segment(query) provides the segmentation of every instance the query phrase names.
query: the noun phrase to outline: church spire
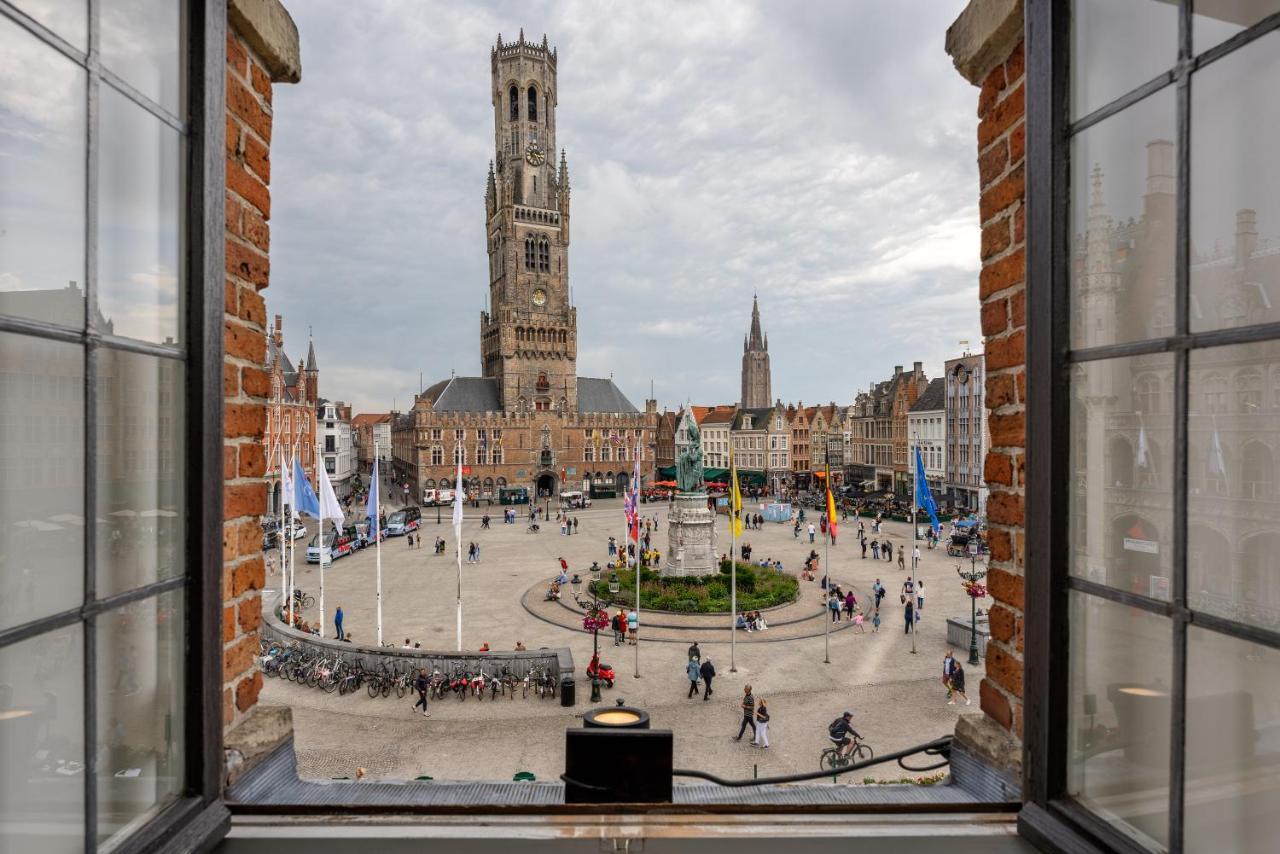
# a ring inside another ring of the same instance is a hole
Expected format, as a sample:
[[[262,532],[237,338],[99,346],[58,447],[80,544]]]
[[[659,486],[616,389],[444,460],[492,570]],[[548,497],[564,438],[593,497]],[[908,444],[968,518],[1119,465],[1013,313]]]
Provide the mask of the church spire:
[[[758,302],[757,298],[753,295],[753,302],[752,317],[749,336],[749,350],[766,350],[762,334]]]

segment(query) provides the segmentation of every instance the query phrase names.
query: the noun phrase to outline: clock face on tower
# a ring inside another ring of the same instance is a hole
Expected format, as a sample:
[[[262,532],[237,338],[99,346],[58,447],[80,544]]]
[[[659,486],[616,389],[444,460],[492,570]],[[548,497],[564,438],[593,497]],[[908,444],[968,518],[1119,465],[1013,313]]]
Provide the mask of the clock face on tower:
[[[525,156],[528,163],[534,166],[541,166],[545,161],[545,156],[538,146],[536,142],[531,142],[527,145]]]
[[[532,300],[534,304],[540,307],[545,305],[547,300],[547,294],[545,290],[541,288],[538,288],[533,291]]]

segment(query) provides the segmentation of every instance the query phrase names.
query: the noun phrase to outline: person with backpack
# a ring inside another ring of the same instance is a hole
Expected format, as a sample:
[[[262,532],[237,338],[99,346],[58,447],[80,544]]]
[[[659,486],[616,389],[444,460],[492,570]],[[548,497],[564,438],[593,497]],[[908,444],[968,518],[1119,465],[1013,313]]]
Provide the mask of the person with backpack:
[[[413,708],[414,713],[420,705],[422,709],[424,717],[429,717],[427,696],[430,685],[430,681],[425,668],[421,668],[414,682],[414,687],[418,694],[419,698]]]
[[[704,685],[704,701],[709,700],[712,693],[712,681],[716,673],[714,666],[710,658],[702,660],[700,667],[700,671]]]
[[[843,758],[848,756],[853,744],[853,739],[861,739],[860,734],[851,726],[852,712],[846,710],[842,716],[831,722],[828,727],[828,739],[837,746],[837,754]]]

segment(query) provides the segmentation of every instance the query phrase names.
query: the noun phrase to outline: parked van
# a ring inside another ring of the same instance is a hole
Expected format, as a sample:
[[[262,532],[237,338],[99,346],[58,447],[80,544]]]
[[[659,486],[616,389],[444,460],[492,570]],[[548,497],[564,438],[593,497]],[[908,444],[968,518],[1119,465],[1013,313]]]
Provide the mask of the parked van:
[[[351,554],[354,549],[353,540],[337,531],[336,528],[331,527],[329,531],[325,533],[323,540],[323,553],[325,557],[325,563],[329,564],[344,556]],[[321,563],[322,551],[321,538],[318,534],[313,537],[306,550],[306,559],[308,563]]]
[[[392,513],[388,518],[386,529],[387,536],[400,536],[419,529],[421,515],[418,507],[409,507]]]
[[[560,493],[560,501],[563,506],[572,509],[579,509],[589,507],[591,503],[589,498],[579,491],[566,491]]]

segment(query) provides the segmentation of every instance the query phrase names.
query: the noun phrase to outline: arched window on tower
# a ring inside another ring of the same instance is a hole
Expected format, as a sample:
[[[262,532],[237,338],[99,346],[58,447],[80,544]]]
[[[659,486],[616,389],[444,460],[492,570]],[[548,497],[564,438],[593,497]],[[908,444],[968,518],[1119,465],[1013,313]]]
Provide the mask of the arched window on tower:
[[[531,271],[535,269],[535,244],[533,236],[526,236],[524,243],[524,261],[525,269]]]
[[[519,92],[516,86],[512,85],[509,90],[509,121],[517,121],[519,118]]]
[[[540,272],[550,272],[550,243],[548,237],[542,236],[538,243],[538,267]]]
[[[538,118],[538,106],[537,89],[531,85],[527,91],[527,100],[528,104],[527,111],[527,120],[531,122],[536,122]]]

